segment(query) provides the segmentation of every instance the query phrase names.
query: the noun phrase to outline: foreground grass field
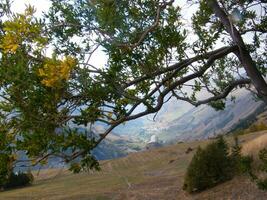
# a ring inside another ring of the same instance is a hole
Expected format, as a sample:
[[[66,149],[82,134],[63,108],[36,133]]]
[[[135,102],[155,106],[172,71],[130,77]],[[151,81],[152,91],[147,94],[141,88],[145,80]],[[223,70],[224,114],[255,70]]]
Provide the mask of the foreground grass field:
[[[134,153],[124,158],[101,162],[102,171],[98,172],[83,173],[75,175],[70,173],[64,169],[53,169],[40,171],[33,185],[25,188],[18,189],[2,192],[0,192],[0,200],[188,200],[192,199],[207,200],[221,199],[230,200],[263,200],[267,199],[267,192],[260,191],[256,187],[247,177],[238,177],[233,180],[201,193],[193,195],[189,195],[182,190],[183,178],[186,169],[197,147],[206,145],[209,141],[199,141],[188,143],[182,143],[175,145],[138,153]],[[244,135],[240,137],[240,141],[246,144],[267,133],[267,131],[262,131],[256,133]],[[189,147],[193,149],[189,154],[187,151]],[[227,140],[231,141],[230,136]]]

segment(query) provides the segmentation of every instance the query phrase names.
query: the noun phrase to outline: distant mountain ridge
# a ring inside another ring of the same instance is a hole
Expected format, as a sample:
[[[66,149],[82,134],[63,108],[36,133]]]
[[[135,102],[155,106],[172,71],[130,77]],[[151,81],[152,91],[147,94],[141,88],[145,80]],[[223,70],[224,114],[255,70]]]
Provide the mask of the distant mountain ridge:
[[[265,110],[265,104],[261,101],[256,101],[251,92],[244,89],[239,89],[232,94],[236,96],[236,100],[234,101],[227,100],[225,109],[221,111],[216,111],[211,107],[207,105],[202,105],[198,107],[195,107],[188,103],[183,101],[177,101],[176,99],[172,99],[162,107],[154,121],[153,120],[154,115],[150,115],[131,121],[119,126],[112,131],[102,143],[92,151],[93,154],[97,159],[102,160],[124,157],[130,153],[145,150],[153,134],[160,140],[162,145],[166,145],[172,143],[176,143],[179,141],[189,141],[209,138],[221,134],[225,134],[235,129],[242,122],[252,120]],[[104,132],[107,127],[103,124],[99,123],[95,123],[92,130],[95,136]],[[81,129],[86,129],[86,127],[81,127]]]
[[[132,138],[139,138],[146,142],[153,135],[157,135],[159,139],[166,143],[170,143],[174,141],[183,141],[203,139],[220,134],[225,134],[235,129],[235,127],[239,125],[239,123],[245,120],[251,120],[265,110],[265,104],[261,101],[256,101],[255,97],[248,91],[244,89],[239,89],[233,93],[236,97],[235,101],[227,100],[225,109],[222,111],[216,111],[208,105],[202,105],[197,108],[186,102],[178,101],[174,99],[164,105],[162,109],[158,114],[155,122],[152,121],[153,116],[149,116],[138,119],[137,120],[128,122],[124,125],[122,125],[114,130],[114,133]]]
[[[127,156],[130,153],[145,150],[152,135],[157,136],[163,146],[172,143],[176,143],[179,141],[187,141],[205,139],[220,134],[225,134],[233,130],[245,121],[251,121],[266,109],[264,103],[260,101],[256,101],[249,91],[242,89],[235,92],[236,98],[235,102],[227,101],[225,110],[221,111],[216,111],[208,105],[203,105],[198,107],[194,107],[188,103],[180,101],[172,100],[163,106],[156,118],[155,123],[153,120],[153,115],[148,116],[131,121],[114,129],[103,142],[92,151],[93,155],[99,160],[104,160]],[[98,123],[97,122],[93,128],[93,133],[96,135],[103,132],[106,127]],[[57,167],[60,165],[57,158],[50,160],[49,167]],[[81,131],[87,127],[79,127]]]

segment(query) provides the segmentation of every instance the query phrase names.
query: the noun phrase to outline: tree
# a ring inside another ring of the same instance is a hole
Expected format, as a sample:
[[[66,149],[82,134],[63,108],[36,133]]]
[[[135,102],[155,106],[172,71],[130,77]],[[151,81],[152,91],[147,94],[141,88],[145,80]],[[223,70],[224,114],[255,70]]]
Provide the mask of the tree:
[[[218,184],[231,179],[234,175],[235,171],[232,158],[229,155],[229,149],[224,139],[221,136],[216,142],[211,143],[203,149],[199,147],[192,159],[187,170],[184,182],[184,189],[190,193],[195,192],[201,191],[214,186]]]
[[[261,161],[262,162],[260,168],[261,172],[264,172],[266,176],[267,168],[267,148],[266,150],[265,148],[260,151],[259,152],[259,158]],[[260,189],[267,190],[267,179],[266,177],[264,178],[262,179],[257,177],[256,180],[257,180],[257,184]]]
[[[45,161],[51,156],[57,156],[77,167],[81,160],[82,166],[95,167],[96,161],[91,154],[91,150],[99,144],[114,128],[123,123],[153,113],[157,113],[170,98],[186,101],[196,106],[207,104],[217,109],[224,109],[226,97],[239,87],[245,87],[253,91],[261,99],[267,103],[267,86],[264,78],[266,74],[266,1],[254,0],[231,1],[203,0],[187,1],[186,5],[196,9],[191,18],[185,16],[186,9],[180,1],[168,0],[138,0],[134,1],[118,0],[51,0],[52,4],[50,11],[41,19],[34,17],[34,9],[30,5],[23,14],[10,13],[10,2],[1,3],[0,44],[1,51],[0,66],[0,88],[1,94],[0,103],[1,123],[8,127],[8,134],[13,136],[8,145],[15,151],[25,151],[34,165]],[[69,126],[78,125],[90,126],[95,123],[103,123],[106,131],[93,138],[90,130],[83,132]],[[108,59],[105,66],[95,66],[90,60],[94,53],[104,51]],[[48,48],[53,48],[52,57],[45,53]],[[15,163],[24,163],[24,160],[17,159]]]

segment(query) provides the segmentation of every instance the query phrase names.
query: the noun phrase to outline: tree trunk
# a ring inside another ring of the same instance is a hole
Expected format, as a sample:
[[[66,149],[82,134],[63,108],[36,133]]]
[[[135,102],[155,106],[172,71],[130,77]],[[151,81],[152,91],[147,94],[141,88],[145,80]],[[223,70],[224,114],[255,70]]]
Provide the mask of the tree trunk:
[[[224,11],[219,5],[217,1],[218,0],[210,0],[209,2],[212,9],[214,13],[221,21],[226,29],[226,30],[230,35],[233,41],[238,47],[238,52],[235,53],[241,63],[246,71],[247,74],[250,78],[254,86],[258,93],[259,97],[261,97],[266,104],[267,104],[267,85],[264,79],[259,71],[256,66],[256,64],[253,60],[248,50],[247,49],[245,44],[240,33],[239,32],[235,27],[228,16]]]

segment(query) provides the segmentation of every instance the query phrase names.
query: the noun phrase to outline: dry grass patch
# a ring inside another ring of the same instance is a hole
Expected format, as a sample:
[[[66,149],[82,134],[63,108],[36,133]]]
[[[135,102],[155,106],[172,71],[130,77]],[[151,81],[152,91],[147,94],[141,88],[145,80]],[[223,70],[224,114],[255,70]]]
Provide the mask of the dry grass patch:
[[[254,139],[250,141],[249,141],[242,145],[242,153],[243,155],[254,156],[252,157],[257,158],[258,153],[261,149],[266,148],[267,148],[267,133]]]

